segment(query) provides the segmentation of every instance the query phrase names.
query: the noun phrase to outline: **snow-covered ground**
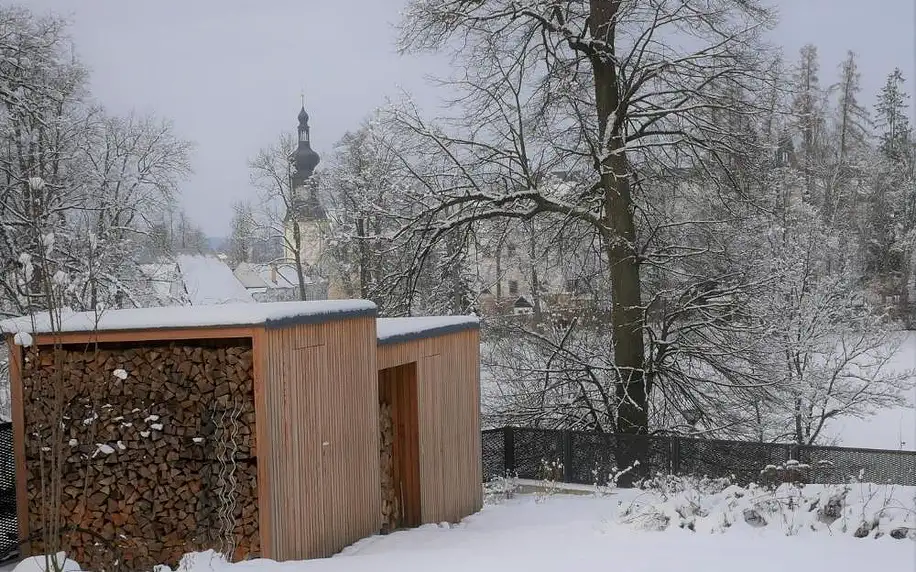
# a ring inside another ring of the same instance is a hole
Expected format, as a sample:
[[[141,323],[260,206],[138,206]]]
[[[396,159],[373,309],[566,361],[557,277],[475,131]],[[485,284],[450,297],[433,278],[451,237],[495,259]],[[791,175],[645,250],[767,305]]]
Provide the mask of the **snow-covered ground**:
[[[828,433],[836,438],[839,446],[916,451],[916,386],[907,393],[908,402],[906,406],[878,411],[872,416],[865,418],[842,418],[829,427]],[[900,345],[889,367],[894,370],[901,371],[916,369],[916,331],[896,333]]]
[[[829,527],[817,521],[816,511],[809,510],[810,498],[804,498],[804,507],[778,519],[762,510],[772,525],[756,528],[740,516],[750,501],[736,497],[727,489],[697,503],[707,525],[696,525],[696,533],[677,526],[678,513],[691,503],[690,493],[670,496],[665,501],[644,492],[619,490],[605,497],[560,494],[551,496],[522,495],[487,507],[456,525],[433,525],[362,540],[331,559],[280,563],[262,559],[229,565],[211,553],[196,554],[194,562],[186,562],[188,572],[269,572],[434,570],[438,572],[501,571],[619,570],[630,572],[770,572],[777,570],[802,570],[814,572],[860,572],[865,569],[896,571],[913,570],[916,565],[916,538],[895,540],[885,532],[881,538],[856,538],[853,533],[862,514],[871,519],[885,503],[881,501],[868,508],[863,505],[868,489],[851,489],[844,514]],[[645,520],[632,517],[653,513],[655,507],[674,516],[665,531],[646,531]],[[897,511],[895,525],[916,526],[916,515],[906,516],[906,507]],[[915,489],[897,489],[892,492],[912,509]],[[760,490],[754,493],[765,500],[778,495]],[[734,520],[725,531],[721,525],[725,514]],[[803,525],[791,535],[786,530],[791,523]],[[809,497],[834,490],[822,489],[808,492]]]

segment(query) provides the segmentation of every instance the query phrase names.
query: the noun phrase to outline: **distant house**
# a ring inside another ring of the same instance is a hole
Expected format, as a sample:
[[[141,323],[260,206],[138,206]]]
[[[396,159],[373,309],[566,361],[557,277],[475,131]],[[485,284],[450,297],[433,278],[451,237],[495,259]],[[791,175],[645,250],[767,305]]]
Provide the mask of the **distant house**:
[[[162,306],[181,305],[187,302],[183,283],[177,263],[172,260],[162,260],[138,264],[140,271],[145,277],[150,290],[155,300],[155,304]]]
[[[514,315],[530,315],[534,313],[534,307],[532,303],[527,300],[523,295],[514,302],[512,307],[512,311]]]
[[[300,300],[298,275],[294,264],[288,263],[258,264],[243,262],[238,265],[233,272],[235,278],[257,302],[270,302]],[[328,283],[325,279],[308,276],[304,276],[305,300],[323,300],[328,298]]]
[[[235,303],[254,303],[255,299],[236,277],[231,269],[224,260],[219,257],[210,255],[179,255],[176,260],[181,279],[187,299],[193,306]]]

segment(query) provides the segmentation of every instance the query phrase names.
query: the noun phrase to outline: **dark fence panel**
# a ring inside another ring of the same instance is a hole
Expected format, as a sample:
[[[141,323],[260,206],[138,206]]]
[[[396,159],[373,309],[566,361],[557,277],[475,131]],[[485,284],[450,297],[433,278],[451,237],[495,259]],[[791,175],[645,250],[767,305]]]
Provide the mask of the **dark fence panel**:
[[[628,467],[638,458],[639,466],[629,474],[636,477],[658,473],[719,477],[733,477],[738,484],[760,482],[762,470],[769,466],[780,466],[792,459],[809,466],[798,473],[808,482],[829,484],[846,482],[863,472],[864,481],[916,486],[916,452],[879,450],[698,439],[668,436],[633,436],[584,432],[510,427],[482,431],[484,478],[489,479],[509,473],[525,479],[544,478],[543,463],[562,463],[562,478],[565,482],[584,484],[605,483],[613,471]]]
[[[16,503],[16,484],[15,465],[13,453],[13,434],[12,423],[0,423],[0,562],[15,556],[18,552],[18,527]]]

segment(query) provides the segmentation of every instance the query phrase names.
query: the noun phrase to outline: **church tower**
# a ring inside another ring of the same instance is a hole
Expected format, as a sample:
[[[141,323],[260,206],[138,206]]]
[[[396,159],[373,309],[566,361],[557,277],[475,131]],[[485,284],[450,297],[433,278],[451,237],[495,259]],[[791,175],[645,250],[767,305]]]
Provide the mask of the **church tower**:
[[[327,214],[320,202],[318,195],[317,181],[312,178],[313,173],[320,160],[319,156],[310,146],[309,116],[304,107],[304,101],[298,116],[298,141],[297,148],[290,156],[291,173],[290,178],[290,200],[284,223],[285,239],[285,258],[291,262],[295,261],[295,246],[298,242],[301,259],[306,273],[313,276],[320,273],[319,264],[324,245],[324,232],[327,222]]]

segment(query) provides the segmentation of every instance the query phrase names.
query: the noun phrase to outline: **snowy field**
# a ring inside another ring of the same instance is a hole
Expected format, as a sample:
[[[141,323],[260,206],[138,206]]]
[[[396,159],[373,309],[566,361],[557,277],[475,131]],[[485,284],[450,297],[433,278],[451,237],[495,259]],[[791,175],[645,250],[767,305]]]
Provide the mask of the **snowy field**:
[[[864,419],[848,418],[838,420],[834,425],[829,427],[828,433],[837,439],[838,446],[916,451],[916,386],[907,393],[909,402],[907,406],[879,411],[872,416]],[[894,370],[901,371],[916,369],[916,331],[897,333],[900,345],[890,365]]]
[[[770,572],[777,570],[803,570],[813,572],[860,572],[866,569],[894,571],[914,570],[916,563],[916,488],[892,488],[855,485],[849,489],[831,521],[811,506],[818,502],[823,508],[844,489],[810,486],[801,490],[790,487],[775,492],[733,487],[700,493],[700,489],[646,491],[618,490],[602,496],[581,494],[521,495],[497,501],[457,525],[432,525],[363,540],[330,559],[280,563],[263,559],[229,565],[211,553],[195,554],[181,569],[190,572],[380,572],[399,570],[433,570],[437,572],[502,571],[620,570],[630,572]],[[854,535],[864,521],[874,527],[864,539]],[[891,539],[890,530],[909,531],[909,538]],[[757,512],[746,517],[749,507]],[[761,526],[759,517],[770,522]]]

